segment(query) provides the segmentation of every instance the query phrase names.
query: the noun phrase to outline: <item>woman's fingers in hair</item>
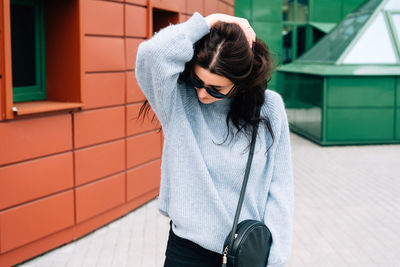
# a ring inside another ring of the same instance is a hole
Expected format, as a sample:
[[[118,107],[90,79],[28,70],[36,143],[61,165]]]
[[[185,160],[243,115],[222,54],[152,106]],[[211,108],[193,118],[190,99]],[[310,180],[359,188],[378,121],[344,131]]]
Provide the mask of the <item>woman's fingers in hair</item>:
[[[247,19],[236,17],[237,19],[234,23],[238,24],[241,28],[245,34],[246,37],[249,43],[250,47],[252,47],[254,41],[255,43],[256,39],[256,34],[254,30],[251,26]]]
[[[213,13],[215,14],[208,15],[205,19],[209,26],[211,28],[216,22],[221,21],[229,23],[234,23],[241,27],[249,43],[249,44],[251,48],[253,44],[256,40],[256,35],[253,29],[247,19],[218,13]]]
[[[251,26],[247,26],[245,30],[244,30],[247,40],[249,41],[250,47],[252,47],[254,42],[256,42],[256,34]]]

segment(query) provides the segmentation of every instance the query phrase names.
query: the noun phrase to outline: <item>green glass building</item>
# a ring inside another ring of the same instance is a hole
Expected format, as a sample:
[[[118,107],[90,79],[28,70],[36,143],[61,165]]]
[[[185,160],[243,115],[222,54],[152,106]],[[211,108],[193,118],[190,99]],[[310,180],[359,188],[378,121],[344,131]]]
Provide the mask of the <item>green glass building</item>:
[[[334,1],[328,0],[235,0],[235,15],[242,17],[247,18],[254,28],[257,34],[257,37],[265,41],[272,53],[274,53],[277,65],[284,64],[291,62],[308,50],[348,14],[366,0],[338,0]],[[274,75],[269,87],[276,90],[277,77]]]
[[[273,89],[281,93],[285,101],[290,124],[292,130],[322,145],[366,144],[385,143],[400,143],[400,0],[369,0],[360,4],[359,1],[335,1],[335,6],[329,1],[299,1],[282,1],[282,33],[279,54],[282,63],[274,77]],[[299,23],[299,18],[307,21],[304,25]],[[261,36],[268,43],[269,36]],[[353,9],[350,14],[345,13]],[[350,8],[355,5],[355,9]]]

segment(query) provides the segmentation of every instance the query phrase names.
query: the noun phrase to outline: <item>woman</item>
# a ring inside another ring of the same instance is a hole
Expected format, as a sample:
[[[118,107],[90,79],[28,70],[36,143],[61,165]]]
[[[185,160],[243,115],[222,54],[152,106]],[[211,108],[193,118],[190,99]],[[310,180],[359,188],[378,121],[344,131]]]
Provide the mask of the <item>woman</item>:
[[[254,219],[263,221],[272,233],[272,243],[267,266],[284,266],[290,255],[292,229],[293,197],[293,184],[288,123],[282,99],[278,94],[266,89],[272,65],[267,47],[256,36],[246,19],[220,14],[213,14],[204,18],[197,12],[189,20],[181,24],[170,26],[156,33],[154,37],[139,46],[135,71],[138,82],[148,101],[141,109],[142,116],[149,102],[160,122],[165,136],[162,157],[160,193],[158,203],[160,212],[171,219],[171,227],[166,253],[165,266],[221,266],[223,243],[231,229],[243,179],[253,128],[260,122],[252,166],[239,221]],[[261,107],[260,119],[255,118],[255,109]]]

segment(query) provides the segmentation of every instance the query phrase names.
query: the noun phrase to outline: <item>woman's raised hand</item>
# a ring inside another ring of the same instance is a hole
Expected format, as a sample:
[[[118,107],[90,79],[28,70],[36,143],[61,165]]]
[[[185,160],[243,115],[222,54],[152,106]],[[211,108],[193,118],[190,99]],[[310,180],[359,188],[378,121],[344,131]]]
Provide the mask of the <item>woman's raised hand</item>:
[[[216,13],[214,14],[208,15],[205,19],[210,28],[217,22],[220,21],[230,23],[234,23],[240,26],[241,28],[244,32],[249,43],[249,44],[251,48],[253,44],[256,40],[256,35],[253,29],[250,25],[247,19],[232,16],[224,14]]]

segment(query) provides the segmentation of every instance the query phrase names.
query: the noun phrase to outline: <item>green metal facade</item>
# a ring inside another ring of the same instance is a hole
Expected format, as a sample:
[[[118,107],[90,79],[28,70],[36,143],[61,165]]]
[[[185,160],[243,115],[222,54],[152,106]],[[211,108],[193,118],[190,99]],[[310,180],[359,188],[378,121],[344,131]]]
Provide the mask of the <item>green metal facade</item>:
[[[400,73],[398,36],[400,32],[393,21],[393,16],[397,15],[398,11],[391,9],[387,9],[389,0],[369,0],[352,13],[347,16],[334,30],[300,58],[292,63],[282,66],[279,70],[278,90],[283,96],[287,104],[287,108],[291,129],[322,145],[370,144],[381,143],[400,143]],[[393,52],[380,51],[384,48]],[[366,49],[362,45],[372,45]],[[386,36],[386,41],[381,40]]]
[[[331,22],[336,23],[340,21],[355,8],[361,4],[366,0],[334,0],[336,1],[328,0],[313,0],[309,2],[309,21],[320,22]]]
[[[400,76],[368,76],[320,75],[286,72],[279,72],[279,88],[285,101],[289,121],[292,130],[322,145],[366,144],[383,143],[400,143]]]
[[[273,4],[275,12],[286,5],[280,13],[287,12],[283,17],[279,28],[282,32],[278,41],[278,35],[265,35],[257,33],[260,38],[269,43],[282,44],[275,50],[280,58],[284,58],[288,46],[284,39],[285,29],[291,29],[291,59],[293,63],[281,65],[273,78],[274,82],[270,88],[279,92],[284,97],[291,130],[296,132],[321,145],[335,145],[400,143],[400,73],[399,54],[400,26],[394,24],[395,15],[400,17],[400,12],[392,8],[399,4],[394,0],[343,0],[339,1],[319,0],[289,0],[261,2],[236,0],[236,14],[247,17],[254,26],[254,12],[262,13],[261,9],[271,10]],[[357,44],[365,35],[366,29],[379,19],[387,26],[387,37],[394,51],[388,58],[393,58],[392,63],[375,61],[381,57],[371,57],[372,62],[361,63],[365,59],[357,51]],[[329,31],[333,23],[338,24],[330,33],[315,44],[310,29],[317,28],[322,31]],[[305,38],[299,38],[301,27],[305,28]],[[264,27],[275,27],[271,22],[267,22]],[[306,16],[297,10],[306,8]],[[384,5],[392,7],[383,11]],[[244,12],[238,10],[245,5]],[[299,50],[302,54],[297,60]],[[306,49],[300,51],[301,46]],[[400,18],[396,23],[400,24]]]
[[[282,46],[282,0],[235,0],[235,15],[241,17],[247,18],[253,27],[258,37],[265,42],[270,50],[274,55],[275,61],[279,62],[280,61]],[[274,74],[268,87],[275,88],[276,86],[276,75]]]
[[[351,11],[365,0],[341,0],[335,1],[323,0],[235,0],[235,15],[242,17],[247,18],[254,28],[257,34],[257,37],[265,41],[273,55],[277,65],[293,61],[304,52],[311,48],[313,44]],[[273,73],[269,88],[277,90],[277,75]],[[289,53],[286,43],[290,42]]]

